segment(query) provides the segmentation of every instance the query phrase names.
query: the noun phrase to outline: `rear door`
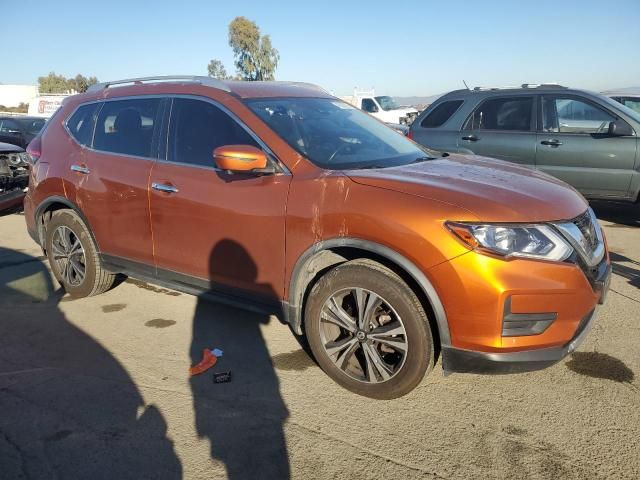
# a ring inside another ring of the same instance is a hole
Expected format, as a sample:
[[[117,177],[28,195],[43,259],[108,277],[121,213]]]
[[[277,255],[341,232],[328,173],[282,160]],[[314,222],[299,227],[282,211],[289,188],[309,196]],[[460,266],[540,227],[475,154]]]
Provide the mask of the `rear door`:
[[[584,97],[570,94],[541,95],[541,128],[537,135],[537,145],[536,164],[537,168],[559,178],[573,186],[586,196],[594,198],[627,198],[634,170],[637,144],[635,137],[612,137],[608,135],[609,123],[620,118],[604,107]]]
[[[535,164],[535,144],[536,140],[535,125],[536,121],[534,95],[513,95],[492,97],[483,101],[469,116],[459,134],[457,144],[459,149],[471,150],[475,154],[499,159],[516,163],[533,168]]]
[[[249,293],[268,304],[279,296],[284,284],[285,224],[286,198],[291,177],[287,172],[260,176],[249,174],[230,174],[216,168],[213,158],[213,149],[225,145],[249,145],[266,149],[229,111],[212,101],[198,97],[173,98],[168,132],[167,161],[159,160],[152,170],[150,201],[155,257],[159,275],[235,296],[243,296]]]
[[[151,168],[157,157],[160,126],[164,100],[160,98],[139,97],[105,101],[92,110],[88,108],[85,117],[72,115],[67,123],[67,129],[84,140],[91,148],[78,148],[69,160],[70,174],[68,178],[75,188],[67,189],[74,195],[73,199],[87,218],[95,236],[101,253],[109,256],[111,260],[126,267],[126,261],[149,266],[147,273],[153,274],[153,261],[148,191],[148,185]],[[95,129],[88,132],[94,135],[87,135],[87,122],[95,122]]]

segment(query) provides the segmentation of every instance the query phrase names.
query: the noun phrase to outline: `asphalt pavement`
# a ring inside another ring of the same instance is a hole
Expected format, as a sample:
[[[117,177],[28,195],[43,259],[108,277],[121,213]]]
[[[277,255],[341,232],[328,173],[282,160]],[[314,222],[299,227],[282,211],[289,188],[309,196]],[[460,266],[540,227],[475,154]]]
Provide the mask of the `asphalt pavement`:
[[[612,289],[592,331],[577,352],[547,370],[522,374],[493,376],[465,374],[442,375],[440,365],[410,394],[394,401],[375,401],[352,394],[331,381],[306,354],[286,327],[272,317],[212,304],[198,298],[131,279],[101,296],[71,301],[52,278],[40,249],[27,235],[21,214],[0,217],[0,479],[80,478],[103,479],[334,478],[338,479],[423,478],[540,478],[553,479],[640,478],[640,207],[594,204],[606,232],[613,263]],[[209,373],[189,379],[188,368],[205,346],[225,351],[212,371],[233,373],[230,383],[214,383]]]

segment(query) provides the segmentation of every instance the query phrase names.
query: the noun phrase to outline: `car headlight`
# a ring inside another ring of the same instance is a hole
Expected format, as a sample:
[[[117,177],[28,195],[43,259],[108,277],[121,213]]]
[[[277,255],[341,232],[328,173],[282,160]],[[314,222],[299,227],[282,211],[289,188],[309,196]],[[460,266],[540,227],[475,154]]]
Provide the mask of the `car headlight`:
[[[518,257],[531,258],[555,261],[562,261],[566,259],[573,253],[573,248],[549,225],[499,225],[471,224],[452,222],[446,222],[447,228],[466,244],[474,249],[506,257]]]

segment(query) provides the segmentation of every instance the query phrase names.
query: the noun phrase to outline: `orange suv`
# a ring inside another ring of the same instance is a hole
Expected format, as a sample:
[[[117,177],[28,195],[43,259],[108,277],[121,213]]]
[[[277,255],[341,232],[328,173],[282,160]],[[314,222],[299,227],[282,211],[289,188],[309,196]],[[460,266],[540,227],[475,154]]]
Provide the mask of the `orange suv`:
[[[286,82],[233,82],[201,77],[157,77],[95,84],[87,93],[69,97],[28,149],[33,161],[25,210],[28,231],[46,252],[55,276],[72,297],[100,294],[110,288],[119,273],[233,304],[278,314],[299,335],[305,336],[319,365],[335,381],[353,392],[376,398],[394,398],[413,390],[441,354],[444,371],[528,370],[552,364],[576,348],[592,324],[596,307],[605,297],[611,270],[603,232],[584,198],[568,185],[542,173],[491,159],[434,152],[416,144],[367,115],[312,85]]]

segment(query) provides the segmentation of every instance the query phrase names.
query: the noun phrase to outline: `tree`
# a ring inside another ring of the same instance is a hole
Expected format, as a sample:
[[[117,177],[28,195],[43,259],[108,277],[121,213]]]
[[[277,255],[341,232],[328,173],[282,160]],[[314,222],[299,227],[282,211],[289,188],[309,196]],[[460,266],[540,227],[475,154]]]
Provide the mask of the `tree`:
[[[39,77],[38,80],[40,93],[68,93],[74,91],[80,93],[85,92],[88,88],[90,86],[98,82],[98,79],[94,76],[87,78],[80,74],[76,75],[76,77],[68,79],[61,75],[57,75],[53,72],[51,72],[45,77]]]
[[[60,75],[56,75],[54,72],[50,72],[46,77],[38,77],[39,89],[39,93],[66,93],[69,89],[66,77]]]
[[[87,78],[80,74],[77,74],[75,78],[71,78],[67,80],[69,90],[74,90],[79,93],[87,92],[88,87],[99,82],[95,76]]]
[[[235,63],[238,73],[243,80],[253,81],[260,80],[273,80],[275,71],[280,57],[278,52],[272,45],[269,35],[261,35],[258,27],[255,22],[251,21],[244,17],[240,16],[235,18],[229,25],[229,43],[234,53]]]
[[[216,59],[212,59],[208,65],[208,74],[209,76],[217,79],[224,80],[230,79],[230,77],[228,76],[225,68],[221,61]]]

